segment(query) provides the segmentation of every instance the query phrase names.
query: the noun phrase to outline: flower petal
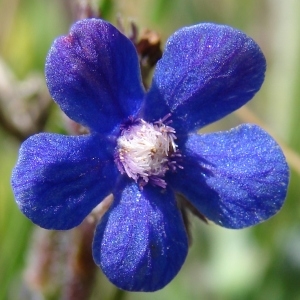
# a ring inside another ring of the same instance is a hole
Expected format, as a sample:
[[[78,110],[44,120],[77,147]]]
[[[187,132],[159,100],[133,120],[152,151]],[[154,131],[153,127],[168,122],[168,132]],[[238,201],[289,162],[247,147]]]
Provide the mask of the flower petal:
[[[245,124],[226,132],[199,135],[195,134],[190,135],[186,143],[185,155],[183,165],[184,169],[170,180],[172,185],[177,192],[181,193],[190,200],[197,209],[209,219],[224,227],[233,228],[243,228],[263,221],[274,215],[282,206],[286,195],[289,178],[289,170],[282,152],[280,148],[276,143],[266,132],[256,125]]]
[[[93,254],[95,262],[100,266],[110,281],[120,288],[131,291],[154,291],[162,288],[172,280],[181,268],[187,254],[188,246],[187,238],[181,216],[177,207],[173,193],[168,190],[163,191],[148,185],[141,192],[135,183],[131,183],[126,185],[124,189],[115,194],[115,201],[109,212],[105,215],[103,221],[97,226],[93,247]]]
[[[44,228],[49,229],[69,229],[79,225],[95,206],[99,203],[111,192],[117,174],[109,144],[105,145],[103,139],[101,140],[98,135],[71,137],[55,134],[49,134],[45,133],[34,135],[24,142],[20,150],[19,160],[13,171],[12,178],[12,183],[13,189],[17,203],[24,214],[35,223]]]
[[[189,27],[183,28],[172,35],[167,42],[163,57],[158,63],[155,72],[152,85],[146,100],[145,111],[145,120],[157,120],[169,112],[173,114],[172,118],[174,122],[172,126],[178,131],[178,127],[188,131],[195,130],[221,118],[245,104],[260,88],[263,81],[266,67],[265,59],[258,45],[250,38],[240,31],[228,26],[205,23]]]
[[[118,124],[129,116],[135,114],[139,108],[144,95],[140,74],[138,59],[136,51],[131,41],[110,24],[100,19],[86,19],[73,24],[69,35],[57,39],[50,50],[46,62],[46,79],[51,95],[65,113],[73,120],[98,132],[110,132]]]

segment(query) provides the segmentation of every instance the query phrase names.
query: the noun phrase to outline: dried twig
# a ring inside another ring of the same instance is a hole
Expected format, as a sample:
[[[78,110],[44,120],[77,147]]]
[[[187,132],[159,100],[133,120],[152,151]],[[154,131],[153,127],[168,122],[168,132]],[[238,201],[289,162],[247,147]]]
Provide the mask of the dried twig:
[[[31,74],[23,81],[18,81],[12,72],[0,57],[0,124],[7,132],[21,141],[25,139],[29,136],[35,133],[43,130],[48,117],[52,101],[45,84],[44,76],[37,74]]]

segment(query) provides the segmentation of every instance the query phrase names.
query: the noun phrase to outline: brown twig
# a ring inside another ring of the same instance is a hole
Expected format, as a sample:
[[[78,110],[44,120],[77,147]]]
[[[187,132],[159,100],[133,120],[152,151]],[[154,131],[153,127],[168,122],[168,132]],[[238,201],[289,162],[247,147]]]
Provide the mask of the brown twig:
[[[29,136],[35,133],[43,130],[49,115],[50,107],[53,103],[46,87],[44,77],[38,74],[32,74],[22,81],[17,81],[12,72],[0,58],[0,126],[11,135],[21,141],[25,139]]]

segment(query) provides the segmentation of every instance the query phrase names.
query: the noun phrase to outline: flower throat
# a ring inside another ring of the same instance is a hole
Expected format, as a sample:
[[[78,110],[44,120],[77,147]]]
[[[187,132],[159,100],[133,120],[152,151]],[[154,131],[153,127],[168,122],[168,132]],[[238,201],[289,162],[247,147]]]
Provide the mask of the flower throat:
[[[115,161],[119,170],[122,174],[125,173],[139,184],[140,188],[143,188],[149,182],[160,187],[165,188],[167,184],[164,178],[165,174],[168,170],[175,171],[177,167],[182,167],[177,164],[176,158],[181,156],[177,149],[177,145],[175,143],[176,137],[174,128],[169,126],[170,120],[166,123],[163,123],[170,117],[170,113],[167,116],[154,123],[149,123],[141,119],[132,122],[121,127],[121,133],[117,141],[117,149],[115,155]]]

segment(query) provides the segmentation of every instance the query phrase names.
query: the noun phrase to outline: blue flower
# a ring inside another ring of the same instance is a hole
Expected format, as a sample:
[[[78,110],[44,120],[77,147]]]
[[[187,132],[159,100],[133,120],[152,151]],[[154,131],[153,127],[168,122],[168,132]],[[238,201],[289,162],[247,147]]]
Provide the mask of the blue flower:
[[[113,284],[122,289],[133,291],[155,291],[169,283],[179,271],[187,255],[188,242],[181,214],[176,204],[175,193],[183,194],[199,212],[215,223],[228,228],[242,228],[262,222],[275,214],[281,208],[286,195],[289,172],[283,153],[274,140],[263,130],[255,125],[245,124],[225,132],[198,134],[198,129],[225,116],[245,104],[259,89],[263,81],[266,65],[265,59],[258,45],[242,32],[227,26],[212,24],[201,24],[180,29],[168,39],[162,59],[158,62],[149,91],[145,92],[142,86],[137,53],[131,41],[110,24],[100,19],[87,19],[76,23],[67,36],[58,38],[53,45],[46,60],[46,79],[51,95],[63,111],[72,119],[90,129],[90,134],[79,136],[66,136],[48,133],[37,134],[25,141],[21,147],[18,161],[12,175],[12,184],[17,204],[25,215],[42,228],[64,230],[78,226],[97,204],[111,192],[114,196],[114,202],[96,229],[93,245],[93,258]]]

